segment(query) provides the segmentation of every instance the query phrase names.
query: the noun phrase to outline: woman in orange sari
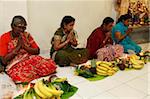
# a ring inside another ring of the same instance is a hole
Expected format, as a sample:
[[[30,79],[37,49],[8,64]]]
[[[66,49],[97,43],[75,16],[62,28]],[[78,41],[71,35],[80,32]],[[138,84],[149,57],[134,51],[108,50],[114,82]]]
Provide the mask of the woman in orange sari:
[[[1,35],[0,40],[0,56],[2,60],[2,62],[6,67],[6,71],[9,76],[16,82],[29,82],[37,78],[48,75],[55,72],[56,68],[54,61],[51,59],[45,59],[38,55],[40,51],[39,47],[38,46],[29,33],[25,32],[25,31],[27,24],[25,19],[21,16],[15,16],[12,21],[11,26],[12,30],[8,32]]]

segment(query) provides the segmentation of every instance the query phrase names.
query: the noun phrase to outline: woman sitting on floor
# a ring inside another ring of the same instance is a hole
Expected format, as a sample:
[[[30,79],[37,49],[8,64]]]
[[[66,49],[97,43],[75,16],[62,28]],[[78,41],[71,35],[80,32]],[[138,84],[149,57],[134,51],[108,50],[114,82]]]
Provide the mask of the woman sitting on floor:
[[[74,66],[74,65],[86,62],[88,60],[88,56],[87,51],[85,48],[79,48],[81,49],[77,48],[77,49],[73,47],[76,47],[78,45],[77,38],[77,34],[75,30],[73,28],[75,23],[75,19],[73,17],[69,16],[64,16],[66,17],[63,17],[60,28],[58,28],[54,35],[52,39],[52,45],[50,53],[51,56],[59,66]]]
[[[0,38],[0,55],[2,59],[3,64],[7,65],[6,66],[6,71],[9,76],[16,82],[29,82],[37,78],[51,74],[55,72],[56,68],[55,63],[53,60],[49,59],[45,59],[38,55],[40,51],[39,47],[37,45],[30,34],[26,32],[25,32],[27,24],[25,19],[21,16],[15,16],[12,21],[11,26],[12,30],[8,32],[3,34]]]
[[[111,37],[111,33],[110,32],[113,26],[114,22],[114,20],[112,18],[108,17],[106,17],[103,21],[102,25],[94,30],[88,38],[87,40],[87,44],[86,48],[88,49],[89,53],[89,59],[93,59],[93,58],[97,59],[96,58],[101,61],[111,61],[120,56],[123,54],[123,48],[122,46],[117,44],[118,45],[113,45],[113,41]]]
[[[122,45],[124,47],[124,51],[125,53],[129,53],[131,51],[137,53],[141,52],[141,47],[136,44],[129,36],[129,35],[132,31],[132,28],[128,28],[129,22],[129,21],[131,18],[131,16],[127,14],[120,16],[120,18],[118,20],[117,24],[113,27],[112,32],[112,37],[115,42]]]

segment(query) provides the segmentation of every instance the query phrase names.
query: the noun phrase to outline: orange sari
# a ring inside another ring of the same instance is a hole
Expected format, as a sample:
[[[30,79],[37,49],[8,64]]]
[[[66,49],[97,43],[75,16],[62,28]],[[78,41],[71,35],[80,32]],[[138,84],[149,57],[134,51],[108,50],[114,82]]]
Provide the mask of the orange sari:
[[[38,55],[32,55],[28,53],[28,52],[23,49],[22,49],[18,52],[17,56],[8,63],[6,71],[9,76],[16,82],[29,82],[37,78],[51,74],[55,72],[56,71],[56,67],[55,62],[51,59],[45,59],[42,57]],[[6,55],[12,51],[17,46],[18,38],[12,38],[11,33],[12,32],[10,32],[3,34],[0,38],[0,56],[4,57]],[[29,46],[33,48],[38,48],[37,44],[35,42],[32,37],[29,33],[24,33],[22,36],[22,37],[24,41]]]

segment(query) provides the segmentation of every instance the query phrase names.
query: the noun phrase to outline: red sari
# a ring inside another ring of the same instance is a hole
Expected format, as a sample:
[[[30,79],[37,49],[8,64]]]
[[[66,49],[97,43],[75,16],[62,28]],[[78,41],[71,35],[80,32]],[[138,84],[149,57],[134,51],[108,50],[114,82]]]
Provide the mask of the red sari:
[[[56,71],[56,67],[55,62],[51,59],[45,59],[40,56],[36,55],[32,55],[28,53],[28,52],[23,49],[22,49],[18,52],[17,56],[8,63],[6,71],[9,76],[16,82],[29,82],[37,78],[51,74],[55,72]],[[0,56],[4,57],[6,55],[12,51],[16,47],[18,40],[18,38],[14,38],[11,36],[11,32],[10,32],[3,34],[0,38]],[[22,37],[25,43],[26,41],[27,46],[29,46],[33,48],[38,48],[37,44],[35,42],[32,37],[29,33],[24,33],[22,36]]]

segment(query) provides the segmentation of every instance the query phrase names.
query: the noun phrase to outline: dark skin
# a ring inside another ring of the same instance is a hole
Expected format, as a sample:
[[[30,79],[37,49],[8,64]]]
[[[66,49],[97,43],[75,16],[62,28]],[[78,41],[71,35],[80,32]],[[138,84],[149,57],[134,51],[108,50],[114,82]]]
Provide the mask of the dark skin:
[[[20,50],[20,49],[24,49],[25,50],[30,54],[34,55],[38,55],[40,51],[40,49],[38,48],[33,48],[29,46],[27,46],[27,45],[23,40],[21,34],[22,32],[23,34],[26,28],[25,24],[23,27],[23,25],[21,26],[12,26],[12,30],[11,33],[13,37],[14,38],[18,38],[18,42],[16,48],[15,47],[13,51],[9,53],[5,56],[2,58],[3,64],[7,65],[7,63],[11,60],[16,56],[17,56],[17,55]]]
[[[58,50],[64,47],[69,43],[74,46],[76,47],[78,44],[76,38],[74,36],[73,30],[72,32],[74,26],[74,22],[72,22],[68,24],[64,24],[64,32],[68,34],[67,39],[65,42],[61,43],[61,40],[54,40],[54,49],[57,50]]]
[[[128,29],[124,35],[123,36],[120,32],[116,32],[115,35],[116,39],[117,38],[119,42],[121,41],[132,32],[133,29],[132,28],[128,28]],[[123,24],[126,26],[130,25],[129,24],[129,19],[125,20],[123,20]]]
[[[103,40],[103,44],[101,46],[102,48],[105,44],[106,46],[106,43],[110,43],[110,45],[112,40],[111,37],[111,33],[110,32],[112,28],[114,23],[113,22],[108,24],[103,24],[102,28],[103,28],[104,33],[105,31],[105,39]]]

